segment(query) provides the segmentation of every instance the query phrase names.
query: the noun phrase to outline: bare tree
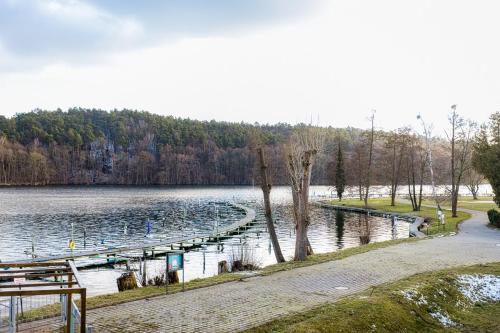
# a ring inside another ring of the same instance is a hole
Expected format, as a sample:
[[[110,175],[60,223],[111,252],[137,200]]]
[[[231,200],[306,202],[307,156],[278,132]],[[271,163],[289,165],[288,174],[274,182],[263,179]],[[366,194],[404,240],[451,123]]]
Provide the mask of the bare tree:
[[[276,233],[274,222],[272,217],[272,213],[270,200],[271,184],[269,180],[267,169],[267,165],[265,160],[263,148],[258,148],[259,159],[261,178],[261,186],[263,193],[264,199],[265,213],[268,231],[273,247],[276,259],[278,263],[285,262],[284,256],[283,256]]]
[[[402,171],[403,161],[405,156],[408,143],[408,138],[409,128],[402,128],[395,131],[390,132],[386,137],[386,147],[389,151],[390,159],[389,158],[391,171],[390,175],[391,189],[390,187],[391,201],[391,206],[395,206],[395,201]]]
[[[405,154],[406,160],[406,166],[408,190],[410,200],[414,211],[418,211],[421,209],[423,185],[426,165],[427,166],[429,157],[427,152],[424,148],[421,140],[416,134],[410,134],[408,137],[407,149]],[[418,196],[416,188],[418,183],[419,187]]]
[[[375,136],[374,128],[375,110],[374,111],[373,109],[371,117],[370,115],[371,129],[369,135],[369,142],[368,161],[366,170],[365,185],[364,199],[365,207],[366,209],[368,206],[368,201],[371,177],[371,173],[373,158],[373,148]]]
[[[464,183],[467,188],[471,193],[473,197],[473,200],[478,200],[478,194],[480,185],[484,182],[485,178],[482,174],[478,173],[477,171],[470,167],[465,171],[464,178]]]
[[[308,254],[313,253],[307,235],[307,231],[310,224],[309,207],[309,191],[312,169],[316,155],[321,149],[323,145],[323,135],[319,128],[309,126],[301,128],[291,135],[287,149],[287,162],[288,170],[292,192],[293,204],[293,209],[296,231],[296,242],[294,260],[299,261],[305,260]]]
[[[477,126],[473,121],[466,121],[456,112],[456,105],[452,105],[449,120],[451,127],[451,133],[446,133],[451,147],[451,159],[450,163],[451,183],[451,193],[452,215],[453,217],[457,217],[458,198],[460,185],[465,172],[471,167],[471,163],[472,145]]]
[[[349,137],[350,141],[353,145],[351,152],[349,161],[350,167],[348,168],[350,171],[351,185],[355,186],[358,190],[358,196],[360,201],[362,201],[364,196],[364,166],[366,157],[364,151],[365,144],[363,135],[360,134],[359,131],[351,127],[348,128]]]

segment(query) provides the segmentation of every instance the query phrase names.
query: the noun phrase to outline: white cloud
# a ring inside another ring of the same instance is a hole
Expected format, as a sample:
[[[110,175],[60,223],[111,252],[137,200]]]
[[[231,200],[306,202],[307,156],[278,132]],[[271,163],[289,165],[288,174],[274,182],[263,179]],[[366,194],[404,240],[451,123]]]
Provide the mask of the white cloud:
[[[500,106],[500,79],[499,46],[492,42],[500,24],[494,17],[498,5],[492,2],[474,7],[459,1],[440,2],[420,1],[411,2],[387,1],[376,2],[353,0],[331,2],[311,17],[305,17],[279,25],[257,27],[244,34],[226,34],[218,36],[187,36],[152,47],[118,53],[98,62],[87,65],[53,65],[38,73],[11,73],[0,76],[0,98],[4,105],[0,113],[9,114],[24,112],[36,107],[51,109],[72,107],[133,108],[189,118],[255,122],[300,122],[319,118],[322,125],[368,127],[367,117],[372,107],[377,109],[376,122],[379,127],[394,128],[408,124],[416,125],[416,114],[421,113],[427,121],[435,123],[435,134],[442,134],[450,104],[458,104],[461,114],[482,122]]]

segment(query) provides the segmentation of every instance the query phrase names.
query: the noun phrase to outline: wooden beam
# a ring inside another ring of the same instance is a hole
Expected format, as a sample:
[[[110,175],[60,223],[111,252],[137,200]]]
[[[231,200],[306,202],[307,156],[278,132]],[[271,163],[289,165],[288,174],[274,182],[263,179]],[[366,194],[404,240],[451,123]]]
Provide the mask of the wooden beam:
[[[68,267],[67,263],[65,262],[52,262],[48,261],[40,262],[31,262],[27,261],[25,262],[18,262],[4,263],[0,263],[0,268],[21,267],[39,267],[44,266],[51,267],[55,266]]]
[[[21,269],[15,269],[3,271],[0,271],[0,275],[3,276],[8,274],[23,273],[37,273],[58,272],[62,272],[71,271],[70,267],[64,267],[60,268],[50,268],[30,269],[25,269],[27,270]]]
[[[75,279],[78,284],[80,288],[84,288],[83,283],[80,275],[75,265],[73,260],[69,260],[68,263],[71,270]],[[70,279],[69,281],[71,281],[71,276]]]
[[[28,296],[49,295],[72,294],[78,293],[82,293],[83,288],[56,288],[54,289],[32,290],[28,290],[6,291],[0,291],[0,297],[13,296]]]
[[[0,273],[0,278],[40,278],[47,277],[66,276],[71,276],[74,274],[71,272],[67,272],[63,273],[56,273],[36,274],[16,274],[12,275],[8,274]]]
[[[30,287],[38,287],[59,286],[68,286],[77,285],[77,282],[73,281],[71,282],[56,282],[38,283],[18,284],[12,284],[0,285],[0,291],[3,289],[21,288]]]
[[[83,289],[80,295],[80,332],[86,332],[86,289]]]

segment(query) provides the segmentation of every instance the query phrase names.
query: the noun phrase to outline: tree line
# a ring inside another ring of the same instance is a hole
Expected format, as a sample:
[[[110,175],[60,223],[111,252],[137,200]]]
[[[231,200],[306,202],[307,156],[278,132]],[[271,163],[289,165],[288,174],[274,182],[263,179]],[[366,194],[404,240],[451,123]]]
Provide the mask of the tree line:
[[[147,112],[130,110],[105,110],[73,108],[66,111],[37,110],[7,118],[0,115],[0,185],[60,185],[87,184],[153,185],[250,185],[259,183],[259,169],[256,165],[257,160],[256,147],[262,144],[266,149],[269,167],[269,176],[273,184],[289,184],[285,145],[296,130],[304,125],[275,124],[271,125],[192,120],[152,114]],[[398,133],[344,128],[320,128],[324,141],[323,148],[315,157],[315,167],[311,173],[311,184],[334,185],[338,151],[342,150],[345,171],[343,177],[347,185],[356,186],[361,196],[366,196],[366,163],[371,163],[369,179],[371,184],[395,184],[428,182],[428,173],[420,168],[411,169],[410,175],[401,176],[401,172],[416,165],[421,149],[421,139],[414,131],[408,130],[414,143],[405,143],[405,147],[413,147],[412,162],[402,158],[400,143],[403,139]],[[438,182],[447,183],[446,167],[448,152],[444,140],[434,139],[433,148]],[[389,161],[398,172],[390,174],[387,170]],[[372,142],[372,157],[367,150]]]

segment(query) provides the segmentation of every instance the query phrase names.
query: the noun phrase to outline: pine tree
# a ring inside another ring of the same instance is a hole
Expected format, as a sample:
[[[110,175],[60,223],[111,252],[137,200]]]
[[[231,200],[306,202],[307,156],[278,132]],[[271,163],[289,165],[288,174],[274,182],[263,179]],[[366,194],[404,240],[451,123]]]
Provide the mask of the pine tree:
[[[344,193],[346,183],[344,165],[343,155],[340,142],[339,141],[337,156],[337,160],[335,176],[335,184],[338,198],[341,201],[343,193]]]

